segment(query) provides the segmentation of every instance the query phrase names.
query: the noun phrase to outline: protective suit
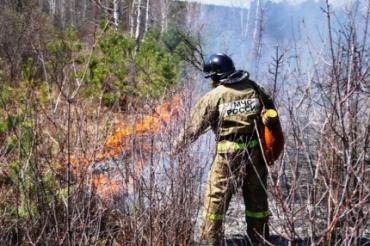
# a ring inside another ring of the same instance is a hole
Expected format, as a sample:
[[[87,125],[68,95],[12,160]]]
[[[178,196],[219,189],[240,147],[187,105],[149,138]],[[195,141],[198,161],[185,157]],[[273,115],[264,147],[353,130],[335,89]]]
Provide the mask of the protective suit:
[[[275,109],[272,99],[254,82],[249,79],[248,73],[240,70],[231,74],[216,87],[201,98],[191,111],[190,119],[176,142],[176,146],[181,146],[191,143],[207,130],[211,128],[215,134],[217,145],[216,155],[209,173],[204,200],[203,223],[201,227],[200,239],[210,245],[222,245],[223,235],[223,221],[232,196],[238,188],[242,188],[245,205],[245,213],[248,235],[253,242],[261,241],[261,237],[269,236],[268,221],[269,214],[266,189],[267,167],[263,159],[255,123],[262,124],[261,113],[263,109]]]

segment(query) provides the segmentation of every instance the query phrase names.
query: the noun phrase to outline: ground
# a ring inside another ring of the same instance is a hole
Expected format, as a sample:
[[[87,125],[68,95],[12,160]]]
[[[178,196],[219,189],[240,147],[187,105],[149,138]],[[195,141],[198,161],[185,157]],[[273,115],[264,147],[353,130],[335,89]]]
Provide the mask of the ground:
[[[241,246],[248,245],[247,241],[246,232],[247,226],[245,222],[244,215],[244,207],[242,195],[241,193],[236,193],[233,197],[231,201],[230,206],[227,212],[225,220],[225,236],[226,246],[232,246],[230,245]],[[287,246],[292,244],[288,240],[280,235],[284,235],[284,229],[278,219],[273,216],[270,219],[270,224],[271,236],[270,240],[271,245],[282,246]],[[370,225],[369,225],[363,236],[363,238],[360,245],[366,246],[366,245],[370,246]],[[296,241],[294,245],[311,245],[310,240],[302,238]],[[307,229],[303,225],[299,226],[299,223],[296,229],[298,235],[303,235],[307,233]],[[197,225],[198,231],[200,226],[201,218],[201,213],[198,213]],[[275,209],[273,204],[270,200],[270,209],[273,210]],[[195,234],[198,235],[198,232]]]

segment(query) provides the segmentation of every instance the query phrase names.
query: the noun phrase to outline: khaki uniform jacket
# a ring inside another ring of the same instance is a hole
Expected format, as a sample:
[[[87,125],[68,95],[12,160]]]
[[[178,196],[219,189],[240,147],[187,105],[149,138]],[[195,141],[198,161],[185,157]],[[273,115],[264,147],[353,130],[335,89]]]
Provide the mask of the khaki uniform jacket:
[[[262,108],[269,109],[275,109],[272,99],[265,91],[254,82],[249,79],[248,73],[244,72],[241,77],[231,83],[227,83],[219,85],[215,88],[203,96],[191,110],[190,117],[176,141],[175,148],[183,147],[192,142],[209,129],[212,129],[216,136],[216,139],[225,138],[229,136],[244,135],[252,134],[255,128],[254,124],[254,120],[259,120]]]

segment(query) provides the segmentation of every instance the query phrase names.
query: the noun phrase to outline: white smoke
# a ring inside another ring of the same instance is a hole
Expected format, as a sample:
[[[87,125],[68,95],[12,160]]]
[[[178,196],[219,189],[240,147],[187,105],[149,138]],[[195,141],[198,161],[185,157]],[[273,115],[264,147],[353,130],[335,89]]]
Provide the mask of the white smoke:
[[[250,4],[251,1],[249,0],[178,0],[180,1],[197,2],[201,4],[214,5],[225,6],[236,7],[249,8]]]
[[[251,0],[177,0],[180,1],[197,2],[203,4],[211,5],[228,6],[233,7],[250,8],[250,6]],[[323,0],[270,0],[271,2],[278,3],[284,2],[288,3],[292,5],[299,5],[305,2],[323,2]],[[332,5],[337,7],[342,6],[352,1],[344,0],[329,0],[329,1]]]

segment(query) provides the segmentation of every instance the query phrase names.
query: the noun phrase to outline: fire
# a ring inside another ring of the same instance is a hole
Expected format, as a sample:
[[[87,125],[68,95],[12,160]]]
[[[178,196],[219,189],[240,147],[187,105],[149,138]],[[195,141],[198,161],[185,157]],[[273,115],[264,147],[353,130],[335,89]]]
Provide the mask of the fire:
[[[113,195],[118,193],[124,189],[122,184],[129,185],[121,179],[123,179],[121,171],[117,167],[117,162],[127,164],[134,161],[135,167],[130,176],[139,177],[148,160],[143,157],[137,159],[133,156],[136,149],[143,153],[150,153],[152,146],[142,136],[153,136],[160,132],[165,127],[166,127],[175,116],[179,116],[182,108],[181,96],[175,96],[170,100],[159,106],[155,109],[153,114],[144,116],[136,120],[131,126],[129,122],[123,122],[117,126],[113,134],[106,140],[103,151],[95,156],[95,159],[83,158],[84,159],[72,158],[71,163],[75,174],[78,166],[90,171],[92,179],[91,184],[98,195],[106,199],[111,199]],[[135,146],[133,147],[132,139],[135,139]],[[117,159],[118,162],[111,161]],[[129,184],[133,180],[128,180]],[[95,164],[100,163],[99,166]]]
[[[115,150],[118,150],[118,154],[120,154],[121,147],[126,137],[130,136],[134,134],[155,134],[160,130],[161,126],[166,125],[170,121],[172,116],[179,113],[182,104],[180,98],[181,97],[175,97],[170,101],[165,103],[157,107],[153,115],[145,116],[140,120],[132,127],[127,127],[123,124],[118,127],[113,135],[107,139],[105,146],[106,150],[112,151],[111,157],[116,155],[113,154],[117,154]]]

